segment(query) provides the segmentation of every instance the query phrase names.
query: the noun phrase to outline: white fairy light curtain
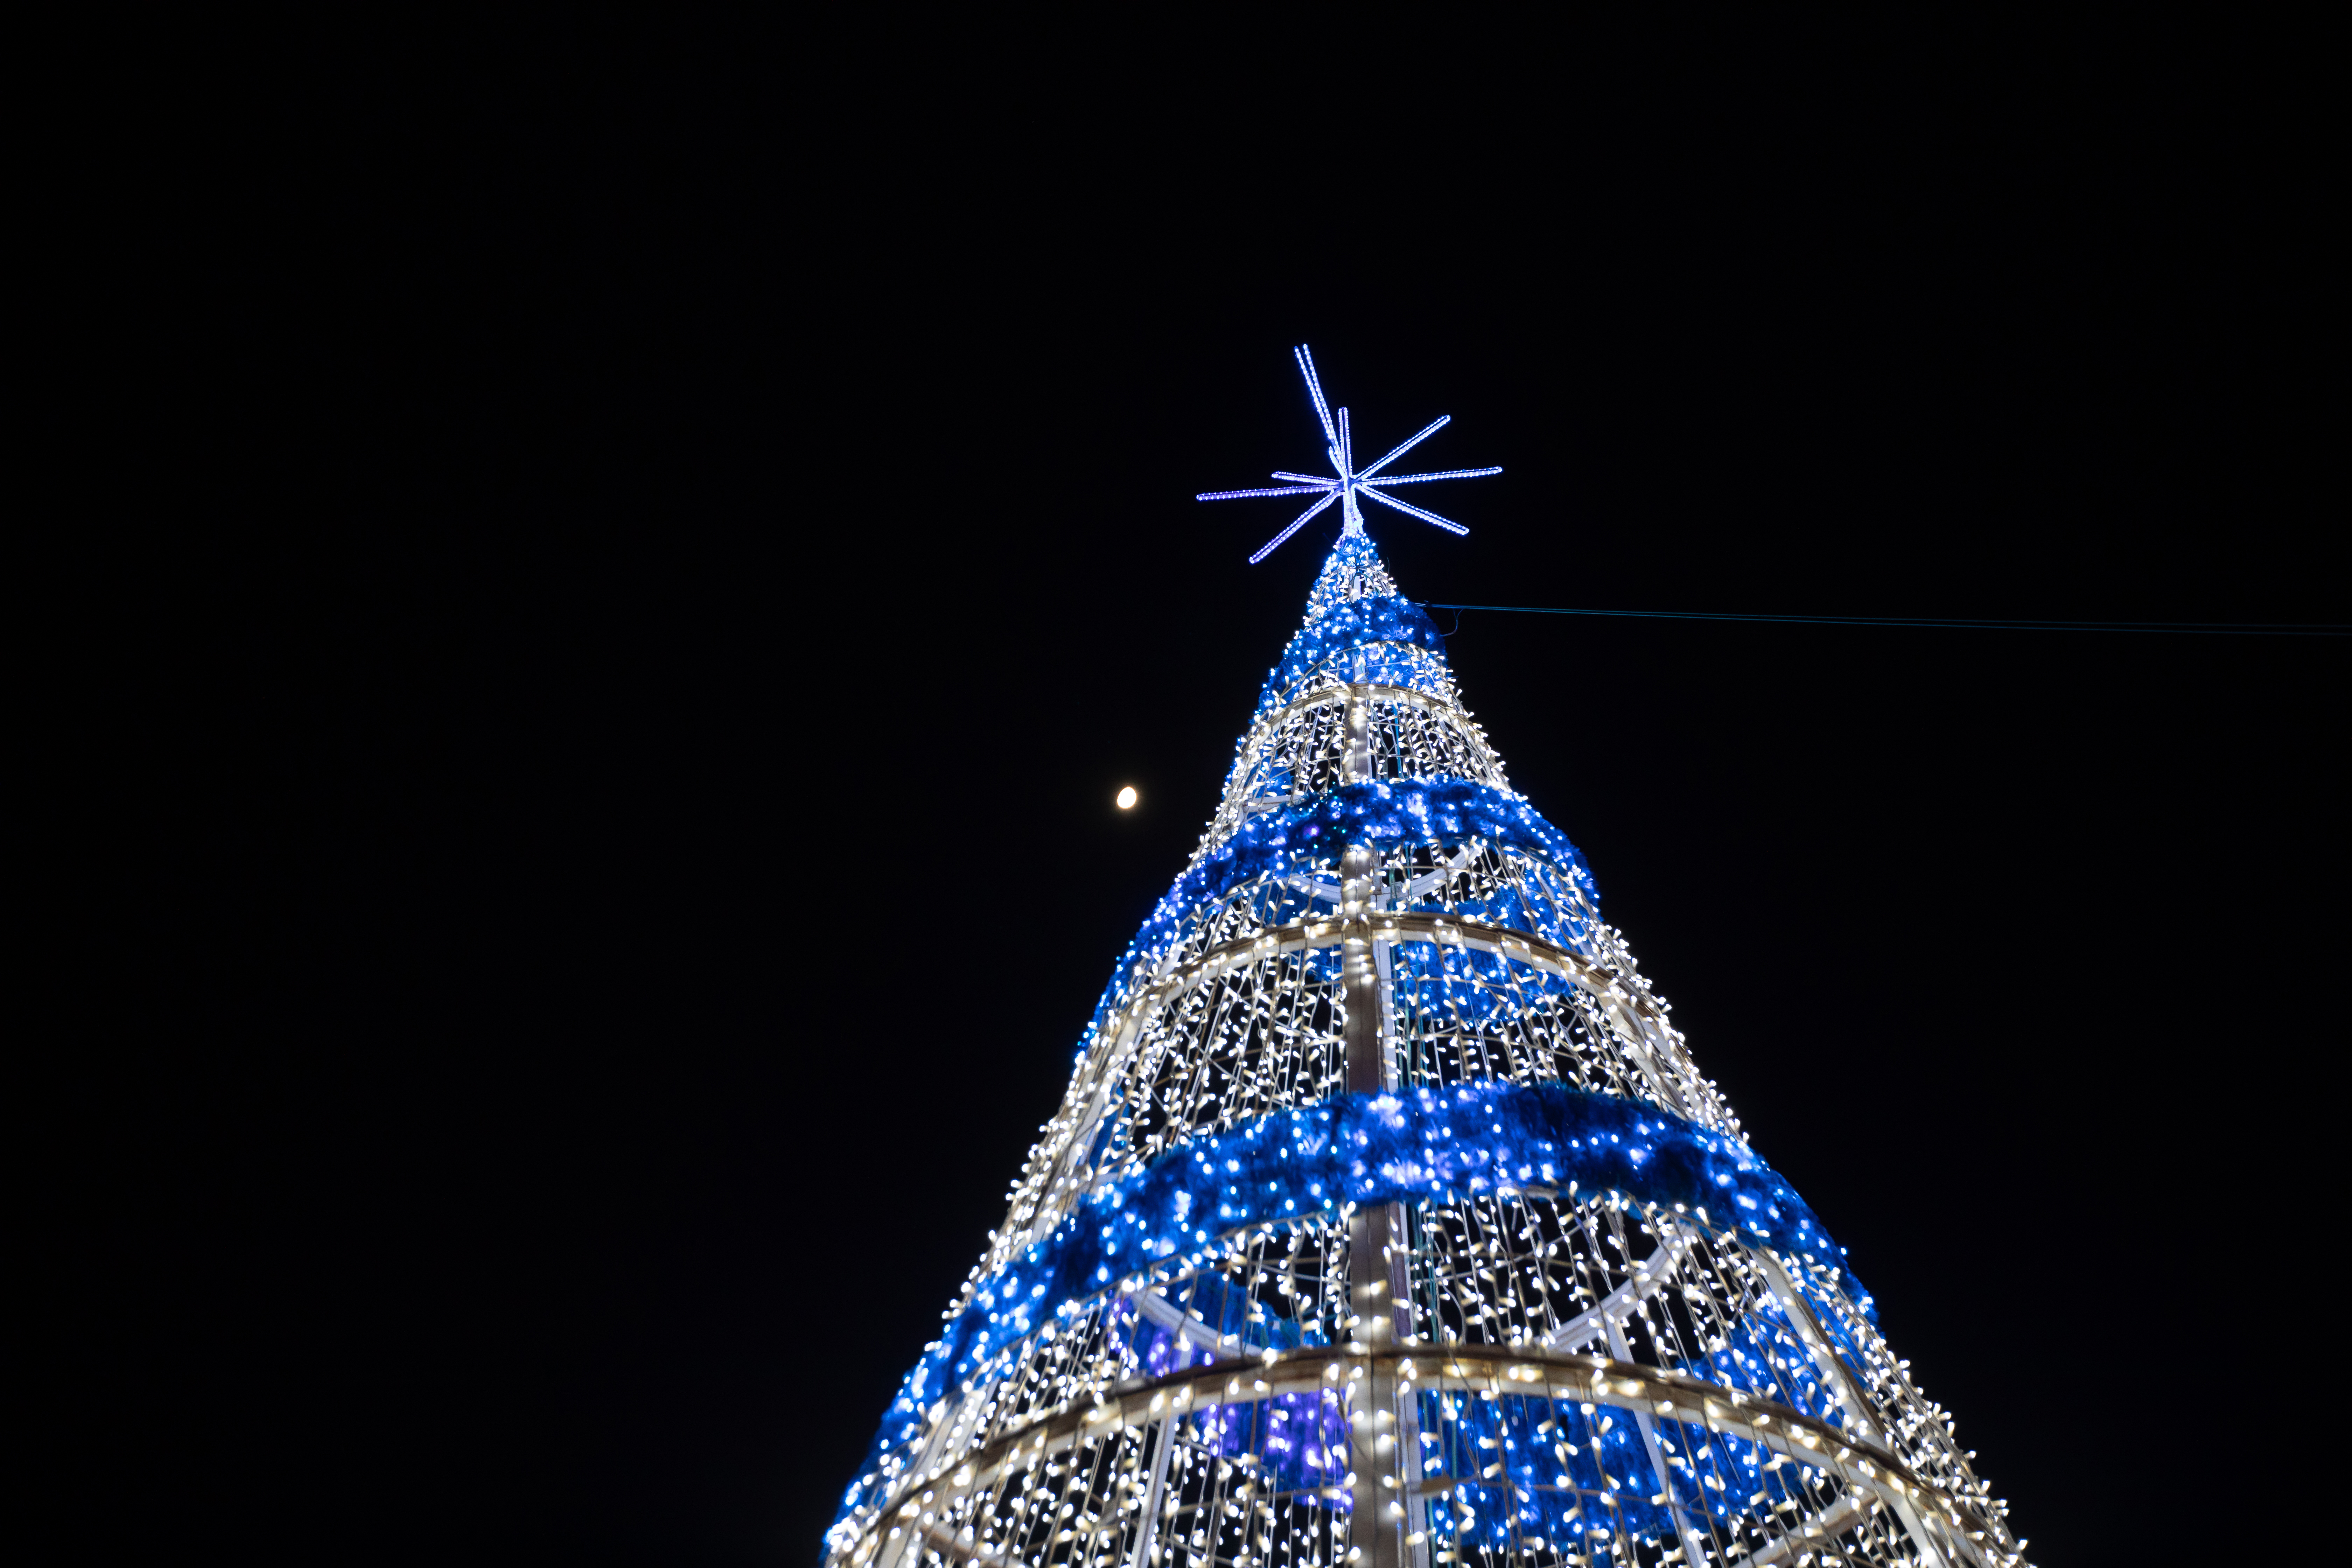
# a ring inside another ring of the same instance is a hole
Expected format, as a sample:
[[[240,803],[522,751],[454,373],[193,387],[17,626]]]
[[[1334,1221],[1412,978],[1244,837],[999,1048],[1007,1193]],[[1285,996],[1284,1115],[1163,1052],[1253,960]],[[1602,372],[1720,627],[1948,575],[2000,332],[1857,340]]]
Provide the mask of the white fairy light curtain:
[[[1396,591],[1361,526],[1349,457],[1300,351],[1339,481],[1301,480],[1347,505],[1300,630],[1270,675],[1209,831],[1120,961],[1079,1048],[1068,1090],[1011,1190],[1009,1214],[885,1417],[824,1542],[827,1568],[1419,1568],[1633,1564],[2021,1564],[2022,1549],[1951,1429],[1881,1336],[1874,1306],[1818,1218],[1756,1152],[1612,927],[1580,854],[1519,795],[1456,692],[1435,627]]]

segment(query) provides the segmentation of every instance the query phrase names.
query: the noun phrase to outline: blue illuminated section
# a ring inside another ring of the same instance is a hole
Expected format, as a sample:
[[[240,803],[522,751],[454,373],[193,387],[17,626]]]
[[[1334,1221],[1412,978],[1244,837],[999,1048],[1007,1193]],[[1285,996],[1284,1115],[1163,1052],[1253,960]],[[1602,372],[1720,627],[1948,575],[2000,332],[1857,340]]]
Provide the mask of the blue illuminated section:
[[[1264,685],[1256,709],[1259,714],[1284,704],[1305,683],[1345,655],[1377,645],[1422,649],[1444,662],[1444,640],[1425,610],[1399,595],[1359,599],[1335,607],[1304,626],[1293,638]],[[1351,660],[1339,675],[1343,680],[1371,679],[1380,684],[1426,685],[1426,679],[1418,662],[1383,655],[1380,671],[1402,678],[1384,681],[1369,673],[1360,679],[1354,672]]]
[[[1843,1267],[1844,1256],[1801,1198],[1745,1143],[1636,1101],[1549,1085],[1520,1086],[1489,1082],[1335,1097],[1318,1104],[1275,1111],[1218,1135],[1189,1142],[1082,1201],[1066,1219],[979,1287],[906,1381],[860,1470],[874,1476],[881,1454],[919,1434],[925,1408],[943,1393],[982,1373],[992,1357],[1046,1324],[1075,1321],[1118,1281],[1156,1268],[1181,1277],[1213,1262],[1225,1235],[1247,1227],[1332,1219],[1348,1205],[1449,1203],[1538,1185],[1563,1194],[1613,1192],[1636,1205],[1679,1207],[1705,1226],[1835,1269],[1837,1288],[1874,1321],[1873,1301]],[[1710,1380],[1781,1401],[1789,1394],[1770,1379],[1770,1346],[1760,1334],[1753,1345],[1728,1344],[1706,1358]],[[1642,1450],[1627,1446],[1620,1484],[1650,1473]],[[1838,1416],[1825,1393],[1808,1414]],[[842,1516],[861,1500],[864,1480],[844,1499]],[[1619,1458],[1604,1441],[1601,1464],[1606,1469]],[[1265,1342],[1290,1337],[1275,1325]]]
[[[1094,1040],[1125,1002],[1139,973],[1150,973],[1170,944],[1182,940],[1194,920],[1251,885],[1305,872],[1331,877],[1347,845],[1360,842],[1389,850],[1419,844],[1443,854],[1475,841],[1543,861],[1598,910],[1598,886],[1580,850],[1521,796],[1465,779],[1376,780],[1341,786],[1304,804],[1255,816],[1194,860],[1162,896],[1124,952],[1089,1020],[1085,1038]],[[1565,948],[1583,952],[1591,933],[1585,926],[1564,927],[1562,910],[1529,910],[1510,889],[1499,889],[1489,900],[1450,900],[1446,912],[1539,935]],[[1404,945],[1396,951],[1400,982],[1409,984],[1431,957]],[[1503,960],[1460,953],[1453,962],[1501,972]],[[1319,962],[1312,952],[1302,962]]]
[[[1260,877],[1335,868],[1347,844],[1363,843],[1383,852],[1418,844],[1443,853],[1475,840],[1545,861],[1598,905],[1598,889],[1583,855],[1568,837],[1516,795],[1463,779],[1373,781],[1340,786],[1300,805],[1252,817],[1185,871],[1139,932],[1139,947],[1150,946],[1158,932],[1178,929],[1193,910],[1220,901],[1231,889]],[[1454,904],[1457,912],[1527,930],[1511,907]]]
[[[1302,343],[1293,351],[1326,440],[1326,454],[1336,477],[1330,479],[1277,470],[1271,477],[1287,482],[1284,488],[1240,489],[1199,493],[1195,500],[1203,501],[1294,496],[1323,491],[1320,498],[1248,559],[1252,565],[1260,563],[1317,515],[1337,501],[1342,502],[1343,536],[1360,538],[1364,530],[1360,498],[1369,499],[1458,535],[1467,535],[1466,527],[1388,495],[1371,485],[1375,478],[1385,486],[1490,477],[1503,472],[1499,466],[1382,476],[1386,466],[1451,423],[1451,416],[1442,416],[1363,470],[1355,469],[1349,411],[1342,406],[1334,414],[1320,385],[1309,349]]]

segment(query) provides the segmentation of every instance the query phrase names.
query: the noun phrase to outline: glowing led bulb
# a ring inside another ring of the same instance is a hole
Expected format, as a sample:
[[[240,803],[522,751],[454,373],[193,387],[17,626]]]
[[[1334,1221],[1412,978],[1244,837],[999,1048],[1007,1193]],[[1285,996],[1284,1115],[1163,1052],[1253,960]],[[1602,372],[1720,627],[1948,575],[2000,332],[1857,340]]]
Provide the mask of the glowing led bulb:
[[[1116,798],[1117,806],[1122,810],[1131,809],[1137,804],[1139,797],[1137,790],[1132,786],[1124,786],[1119,791]]]

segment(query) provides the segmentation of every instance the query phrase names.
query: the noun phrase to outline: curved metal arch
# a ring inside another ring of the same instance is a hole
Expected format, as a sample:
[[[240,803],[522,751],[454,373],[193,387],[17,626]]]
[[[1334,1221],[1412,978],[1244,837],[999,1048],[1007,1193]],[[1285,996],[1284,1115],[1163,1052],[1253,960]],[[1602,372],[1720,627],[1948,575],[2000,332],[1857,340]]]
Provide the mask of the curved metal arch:
[[[980,1556],[971,1544],[922,1524],[921,1493],[934,1493],[936,1521],[963,1500],[987,1492],[1012,1469],[1028,1468],[1091,1440],[1160,1423],[1213,1406],[1259,1403],[1276,1395],[1317,1393],[1358,1369],[1384,1371],[1407,1393],[1457,1393],[1547,1397],[1701,1425],[1711,1432],[1754,1443],[1837,1478],[1850,1492],[1892,1509],[1946,1556],[1981,1561],[1968,1534],[1992,1527],[1977,1508],[1927,1481],[1884,1447],[1811,1415],[1754,1394],[1620,1359],[1518,1348],[1410,1345],[1380,1351],[1353,1342],[1225,1361],[1103,1391],[1091,1405],[1070,1402],[1022,1423],[960,1458],[951,1470],[945,1460],[908,1475],[878,1504],[847,1558],[853,1568],[897,1568],[915,1539],[968,1558]],[[1828,1530],[1834,1509],[1793,1528]],[[1360,1465],[1394,1467],[1368,1451]],[[1780,1559],[1768,1547],[1750,1560],[1760,1563]],[[1407,1477],[1387,1477],[1391,1489],[1405,1489]],[[1412,1490],[1442,1496],[1450,1483]],[[1860,1509],[1837,1528],[1859,1521]]]
[[[1387,911],[1365,914],[1342,914],[1292,923],[1219,944],[1152,982],[1106,1020],[1104,1033],[1122,1044],[1155,1013],[1198,985],[1280,953],[1339,947],[1351,940],[1393,942],[1418,942],[1491,953],[1566,979],[1592,995],[1638,1046],[1641,1042],[1641,1020],[1663,1026],[1664,1012],[1646,996],[1625,986],[1617,972],[1529,932],[1459,915]]]
[[[1632,1060],[1661,1106],[1687,1120],[1696,1120],[1655,1053],[1656,1041],[1669,1037],[1663,1011],[1647,995],[1625,985],[1618,973],[1532,933],[1456,915],[1386,911],[1342,914],[1288,924],[1214,946],[1190,963],[1166,971],[1104,1020],[1095,1050],[1079,1068],[1079,1087],[1088,1089],[1087,1109],[1065,1145],[1021,1240],[999,1249],[1008,1255],[1059,1221],[1078,1194],[1076,1165],[1109,1107],[1109,1097],[1151,1017],[1198,986],[1281,953],[1344,947],[1349,942],[1386,944],[1416,942],[1487,952],[1568,981],[1591,996],[1608,1016]]]
[[[1282,689],[1285,694],[1297,692],[1301,687],[1328,670],[1334,662],[1353,654],[1377,648],[1402,649],[1428,657],[1435,657],[1417,644],[1398,642],[1391,639],[1376,639],[1334,649],[1300,674],[1297,679]],[[1452,685],[1450,669],[1447,669],[1448,683]],[[1303,700],[1299,698],[1289,698],[1290,701]]]
[[[1236,752],[1247,758],[1273,733],[1298,715],[1318,707],[1345,705],[1348,701],[1387,702],[1440,711],[1470,723],[1470,715],[1456,703],[1412,689],[1377,683],[1343,683],[1316,689],[1265,715],[1249,731]]]
[[[1242,793],[1265,759],[1268,748],[1285,727],[1315,710],[1379,704],[1414,709],[1454,726],[1468,752],[1498,780],[1504,770],[1482,728],[1459,702],[1413,689],[1376,682],[1339,683],[1313,690],[1264,715],[1248,731],[1236,750],[1236,761],[1201,852],[1206,852],[1248,817],[1294,803],[1292,796],[1247,796]]]
[[[1077,1194],[1075,1165],[1109,1107],[1108,1099],[1152,1016],[1198,986],[1280,953],[1342,947],[1350,941],[1380,944],[1415,942],[1492,953],[1569,981],[1590,994],[1606,1013],[1642,1077],[1663,1107],[1688,1120],[1692,1115],[1654,1052],[1654,1041],[1666,1034],[1664,1014],[1649,997],[1624,985],[1618,973],[1532,933],[1460,916],[1407,912],[1339,915],[1294,923],[1217,945],[1190,963],[1167,971],[1106,1019],[1076,1087],[1088,1091],[1088,1107],[1066,1142],[1020,1243],[998,1248],[1008,1255],[1056,1223]]]

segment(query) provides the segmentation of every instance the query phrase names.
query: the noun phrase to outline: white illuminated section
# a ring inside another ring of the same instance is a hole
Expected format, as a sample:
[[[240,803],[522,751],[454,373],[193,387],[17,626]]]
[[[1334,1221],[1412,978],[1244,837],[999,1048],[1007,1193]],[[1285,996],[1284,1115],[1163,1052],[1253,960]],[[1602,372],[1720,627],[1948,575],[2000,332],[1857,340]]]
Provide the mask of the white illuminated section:
[[[1116,798],[1116,805],[1122,810],[1132,809],[1138,803],[1139,795],[1137,790],[1132,786],[1124,786],[1119,791]]]

